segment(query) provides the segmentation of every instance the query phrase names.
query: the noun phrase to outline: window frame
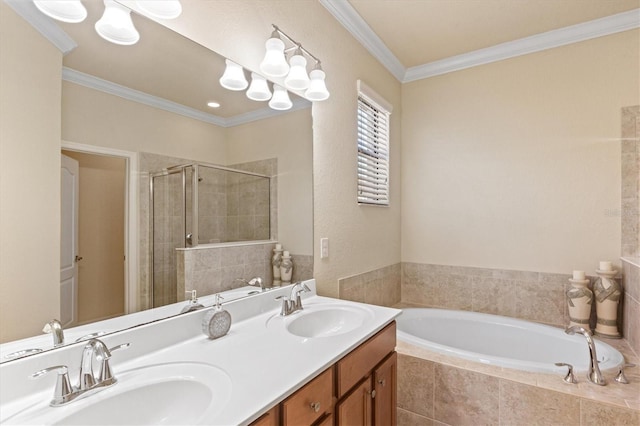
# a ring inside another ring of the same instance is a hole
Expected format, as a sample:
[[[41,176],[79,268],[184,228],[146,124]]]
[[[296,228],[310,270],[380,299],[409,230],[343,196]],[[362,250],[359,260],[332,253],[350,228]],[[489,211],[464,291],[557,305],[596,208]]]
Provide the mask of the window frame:
[[[356,146],[357,152],[356,173],[357,177],[356,198],[358,205],[385,207],[390,206],[390,118],[392,111],[392,106],[388,102],[360,80],[358,80],[358,88],[356,126]],[[365,128],[363,124],[363,118],[365,114],[375,122]],[[371,189],[368,196],[362,194],[367,189]],[[370,134],[364,136],[363,129]],[[384,178],[385,182],[380,182],[380,177]],[[364,172],[369,172],[367,177]],[[365,188],[366,183],[370,185]]]

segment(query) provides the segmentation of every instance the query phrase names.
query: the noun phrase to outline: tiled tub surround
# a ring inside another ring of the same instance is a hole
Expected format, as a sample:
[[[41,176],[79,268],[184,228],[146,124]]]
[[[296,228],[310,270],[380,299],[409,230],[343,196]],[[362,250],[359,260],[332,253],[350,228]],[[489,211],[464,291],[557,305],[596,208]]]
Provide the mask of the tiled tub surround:
[[[622,196],[621,205],[621,218],[622,256],[640,257],[640,106],[622,108],[621,176],[622,174],[621,191]]]
[[[391,265],[371,271],[344,278],[339,279],[339,298],[346,300],[383,306],[393,306],[401,301],[401,263]]]
[[[605,387],[589,384],[583,374],[577,374],[578,384],[570,385],[563,382],[561,375],[534,373],[499,368],[439,354],[399,341],[396,349],[398,353],[398,426],[407,426],[444,424],[453,425],[634,425],[640,424],[640,375],[638,368],[626,370],[631,384],[624,385],[614,382],[615,371],[604,373],[608,383]],[[639,361],[629,356],[628,361],[635,362]]]
[[[570,287],[569,279],[572,275],[537,272],[412,263],[406,262],[402,264],[402,301],[425,307],[472,311],[507,316],[562,327],[569,323],[568,306],[566,292]],[[619,315],[619,329],[623,334],[628,327],[623,322],[625,317]],[[592,316],[592,328],[595,328],[595,304]],[[589,276],[591,288],[597,277]],[[623,297],[622,306],[625,302]]]
[[[623,299],[623,321],[624,327],[622,331],[631,348],[640,356],[640,256],[633,258],[622,258],[623,272],[623,286],[625,291]]]
[[[177,249],[177,291],[180,296],[186,291],[195,289],[198,295],[204,296],[244,286],[247,284],[236,280],[237,278],[250,279],[254,277],[261,277],[267,285],[273,283],[273,270],[271,264],[271,259],[275,245],[275,242],[258,242],[229,246],[202,246],[195,248]],[[312,278],[313,270],[313,256],[292,254],[292,260],[294,264],[292,281],[296,282]]]
[[[525,372],[486,365],[432,352],[400,341],[397,348],[399,354],[398,377],[399,382],[398,405],[398,425],[447,424],[502,424],[507,425],[540,424],[595,425],[640,425],[640,367],[626,370],[630,385],[622,385],[613,381],[616,371],[604,372],[608,385],[603,387],[588,383],[583,374],[578,374],[579,385],[568,385],[555,375]],[[475,311],[513,317],[563,327],[568,323],[566,296],[569,275],[410,263],[402,263],[402,303],[394,307],[418,306]],[[640,365],[638,355],[638,319],[640,315],[638,300],[640,269],[625,262],[623,283],[626,289],[621,330],[628,340],[605,339],[607,343],[621,351],[627,361]]]

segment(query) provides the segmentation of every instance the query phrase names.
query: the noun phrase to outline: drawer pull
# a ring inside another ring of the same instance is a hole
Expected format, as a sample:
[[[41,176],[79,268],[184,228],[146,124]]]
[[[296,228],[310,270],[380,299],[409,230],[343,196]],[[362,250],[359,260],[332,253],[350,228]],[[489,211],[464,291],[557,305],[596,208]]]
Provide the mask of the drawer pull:
[[[374,399],[376,395],[376,390],[371,390],[373,391],[367,391],[368,394],[371,395],[371,398]]]
[[[310,405],[311,409],[316,413],[320,411],[321,406],[320,402],[312,402]]]
[[[380,385],[384,387],[386,383],[387,382],[383,379],[380,379],[378,382]]]

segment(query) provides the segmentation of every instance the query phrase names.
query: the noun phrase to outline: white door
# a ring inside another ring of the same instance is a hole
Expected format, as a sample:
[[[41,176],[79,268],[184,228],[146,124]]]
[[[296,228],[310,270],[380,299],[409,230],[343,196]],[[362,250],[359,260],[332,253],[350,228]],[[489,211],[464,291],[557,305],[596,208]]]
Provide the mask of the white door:
[[[62,154],[61,169],[61,238],[60,263],[61,267],[60,284],[60,321],[64,328],[74,325],[77,320],[78,270],[77,262],[81,259],[78,255],[78,244],[79,166],[79,162]]]

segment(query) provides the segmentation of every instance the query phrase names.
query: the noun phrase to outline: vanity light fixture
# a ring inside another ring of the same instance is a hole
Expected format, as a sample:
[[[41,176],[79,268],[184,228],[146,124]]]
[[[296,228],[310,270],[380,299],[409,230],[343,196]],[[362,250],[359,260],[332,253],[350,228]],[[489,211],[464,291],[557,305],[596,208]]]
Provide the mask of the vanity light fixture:
[[[140,36],[133,24],[131,17],[131,10],[123,5],[113,0],[104,0],[105,9],[103,15],[95,24],[95,29],[100,36],[110,42],[121,45],[133,45],[139,40]],[[87,10],[80,0],[33,0],[34,5],[44,14],[59,21],[70,23],[80,23],[87,17]],[[144,13],[156,18],[165,19],[172,19],[178,17],[182,11],[180,0],[137,0],[136,4]]]
[[[314,68],[310,73],[310,81],[309,88],[306,90],[305,95],[306,98],[311,101],[322,101],[328,99],[330,95],[326,87],[325,80],[325,74],[321,67],[320,62],[317,62]]]
[[[246,89],[248,86],[248,82],[245,77],[243,68],[239,65],[229,59],[225,59],[226,67],[224,72],[222,76],[219,80],[220,84],[225,88],[234,91],[240,91]]]
[[[131,10],[113,0],[104,0],[105,8],[103,15],[100,20],[96,21],[95,28],[96,32],[104,39],[113,43],[121,45],[133,45],[139,40],[140,36],[133,24],[131,17]]]
[[[274,92],[272,97],[269,103],[269,107],[275,110],[287,110],[292,108],[292,102],[289,97],[287,90],[283,87],[274,83]]]
[[[136,0],[136,4],[140,10],[153,17],[160,19],[173,19],[178,17],[182,12],[182,7],[179,0]]]
[[[246,96],[250,99],[256,101],[265,101],[269,100],[273,96],[269,88],[267,81],[264,77],[260,75],[255,73],[251,73],[251,83],[248,90],[247,89]]]
[[[35,6],[44,14],[52,18],[63,22],[72,23],[78,23],[83,21],[87,16],[87,11],[80,0],[34,0]]]
[[[321,61],[307,50],[303,48],[301,44],[290,37],[276,26],[272,25],[274,30],[265,45],[266,49],[265,57],[260,65],[261,71],[269,77],[278,78],[285,77],[284,83],[289,90],[298,91],[305,91],[304,96],[311,101],[319,101],[326,100],[329,96],[325,81],[326,76],[320,65]],[[307,72],[307,57],[313,60],[315,64],[310,76]],[[285,57],[289,51],[293,53],[288,64]],[[287,41],[292,46],[287,49],[283,39]]]

